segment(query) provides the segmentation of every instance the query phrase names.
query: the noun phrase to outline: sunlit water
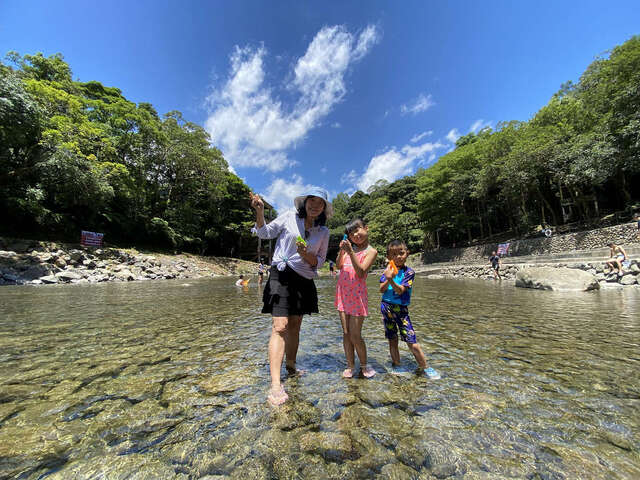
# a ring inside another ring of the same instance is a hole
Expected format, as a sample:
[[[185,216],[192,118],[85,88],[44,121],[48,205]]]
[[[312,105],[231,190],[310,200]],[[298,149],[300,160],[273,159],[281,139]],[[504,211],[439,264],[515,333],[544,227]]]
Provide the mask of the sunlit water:
[[[413,374],[403,378],[389,373],[389,354],[378,311],[376,280],[370,277],[370,314],[363,331],[376,377],[342,380],[341,373],[345,365],[341,329],[333,305],[334,280],[326,277],[318,281],[321,314],[304,318],[298,364],[306,374],[285,379],[291,402],[274,409],[265,402],[269,381],[266,351],[271,319],[260,313],[260,291],[254,283],[247,291],[234,286],[232,278],[91,285],[0,288],[0,478],[48,479],[121,478],[241,478],[246,479],[297,478],[618,479],[640,479],[640,289],[574,293],[527,290],[487,281],[417,279],[410,311],[418,337],[432,366],[443,372],[443,379],[434,382]],[[400,344],[404,365],[414,369],[415,362],[404,345]]]

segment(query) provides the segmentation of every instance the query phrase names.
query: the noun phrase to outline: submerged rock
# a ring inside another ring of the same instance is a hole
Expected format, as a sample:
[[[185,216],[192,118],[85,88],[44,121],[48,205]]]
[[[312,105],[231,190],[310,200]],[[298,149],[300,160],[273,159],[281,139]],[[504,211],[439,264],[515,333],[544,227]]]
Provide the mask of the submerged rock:
[[[581,270],[566,268],[538,267],[522,269],[517,273],[515,285],[522,288],[529,288],[560,291],[586,291],[599,288],[599,284],[597,278],[592,274]]]

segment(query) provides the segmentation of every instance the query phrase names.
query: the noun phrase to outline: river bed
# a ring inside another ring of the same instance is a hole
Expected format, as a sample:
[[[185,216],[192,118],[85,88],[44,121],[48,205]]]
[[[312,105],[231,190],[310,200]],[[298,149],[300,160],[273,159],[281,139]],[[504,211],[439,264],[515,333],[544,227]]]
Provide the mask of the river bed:
[[[378,311],[377,282],[369,277],[370,315],[363,329],[371,363],[378,373],[374,378],[341,379],[345,365],[341,329],[333,304],[335,280],[326,276],[317,281],[321,313],[303,319],[298,365],[306,374],[284,378],[290,401],[276,409],[265,402],[269,381],[266,347],[270,331],[270,317],[259,313],[261,291],[254,282],[246,290],[234,286],[232,278],[35,287],[2,287],[0,297],[0,478],[41,479],[129,478],[246,479],[454,478],[459,479],[640,479],[640,288],[575,293],[527,290],[491,281],[417,278],[409,312],[430,364],[444,375],[432,382],[419,375],[391,375],[388,349]],[[412,370],[416,362],[401,343],[402,363]]]

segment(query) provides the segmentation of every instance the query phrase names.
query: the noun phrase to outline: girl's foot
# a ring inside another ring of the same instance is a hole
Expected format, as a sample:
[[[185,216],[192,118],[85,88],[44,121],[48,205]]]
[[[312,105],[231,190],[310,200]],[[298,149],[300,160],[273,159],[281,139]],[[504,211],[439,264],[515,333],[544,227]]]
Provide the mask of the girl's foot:
[[[363,376],[367,378],[371,378],[371,377],[375,376],[376,372],[371,366],[367,365],[366,365],[364,369],[362,371]]]
[[[288,398],[287,394],[282,386],[278,387],[272,387],[268,396],[267,399],[271,405],[276,406],[281,405],[286,402]]]
[[[351,368],[346,368],[343,372],[342,374],[343,378],[352,378],[353,376],[353,369]]]

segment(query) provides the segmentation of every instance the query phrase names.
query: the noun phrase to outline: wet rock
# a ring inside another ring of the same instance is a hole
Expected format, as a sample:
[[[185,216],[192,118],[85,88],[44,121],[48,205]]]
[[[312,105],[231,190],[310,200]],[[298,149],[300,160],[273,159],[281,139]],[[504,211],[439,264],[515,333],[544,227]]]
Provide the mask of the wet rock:
[[[300,447],[303,451],[319,454],[328,461],[338,462],[353,458],[355,453],[352,449],[351,439],[345,434],[330,432],[308,432],[300,437],[299,443]]]
[[[581,270],[565,268],[539,267],[527,268],[519,271],[516,276],[516,281],[515,286],[523,288],[530,288],[547,290],[566,291],[585,291],[599,288],[598,282],[594,275]]]
[[[136,480],[165,479],[188,480],[188,475],[176,472],[174,467],[153,456],[135,453],[127,455],[102,455],[74,461],[48,476],[47,480],[74,480],[107,478],[111,480]]]
[[[402,439],[399,443],[401,444],[401,448],[396,450],[396,458],[405,465],[419,471],[424,467],[430,467],[431,463],[429,453],[420,440],[410,437]]]
[[[78,280],[82,278],[83,278],[83,276],[75,271],[71,270],[64,270],[66,271],[59,272],[54,275],[60,280],[67,282],[74,280]]]
[[[130,270],[126,269],[121,269],[119,268],[116,270],[114,275],[116,279],[123,281],[131,281],[135,279],[135,277]]]
[[[382,467],[380,474],[376,475],[376,480],[417,480],[419,476],[419,472],[407,466],[400,463],[395,463],[393,464],[389,464]]]
[[[635,276],[631,275],[624,275],[620,280],[620,284],[625,285],[633,285],[637,283],[637,279]]]
[[[431,474],[438,479],[443,479],[451,477],[456,475],[457,470],[456,465],[451,463],[446,463],[442,464],[434,465],[431,470]]]
[[[21,277],[26,280],[33,280],[38,279],[42,277],[51,275],[52,271],[48,266],[44,265],[33,265],[26,270],[21,273]]]

